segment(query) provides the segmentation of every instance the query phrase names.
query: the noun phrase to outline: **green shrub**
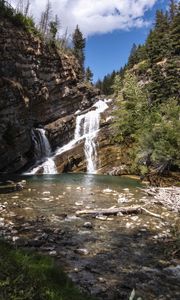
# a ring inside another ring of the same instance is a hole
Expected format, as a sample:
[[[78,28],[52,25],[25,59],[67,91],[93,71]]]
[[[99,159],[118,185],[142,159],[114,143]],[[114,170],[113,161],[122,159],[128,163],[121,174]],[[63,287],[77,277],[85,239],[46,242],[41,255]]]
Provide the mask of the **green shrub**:
[[[67,277],[60,267],[55,266],[54,260],[52,258],[34,253],[25,251],[16,250],[0,239],[0,299],[3,300],[69,300],[93,300],[86,295],[84,295],[78,291]]]

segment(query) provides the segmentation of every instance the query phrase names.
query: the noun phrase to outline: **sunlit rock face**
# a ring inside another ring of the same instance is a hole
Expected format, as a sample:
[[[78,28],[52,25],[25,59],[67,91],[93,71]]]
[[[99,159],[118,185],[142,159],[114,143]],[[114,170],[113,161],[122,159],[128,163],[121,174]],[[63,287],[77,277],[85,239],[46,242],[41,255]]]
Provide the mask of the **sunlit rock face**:
[[[76,111],[86,109],[94,103],[97,92],[90,86],[85,85],[81,83],[79,78],[80,68],[74,56],[59,53],[55,47],[46,45],[41,39],[16,27],[8,21],[4,19],[0,19],[0,172],[12,172],[19,171],[33,160],[33,144],[31,136],[32,128],[42,126],[46,128],[48,137],[51,145],[53,149],[68,142],[73,137],[74,131],[74,115]]]
[[[74,139],[70,143],[59,149],[53,158],[57,169],[57,173],[68,172],[86,172],[92,174],[126,175],[130,173],[132,162],[128,153],[129,149],[125,144],[121,146],[114,143],[113,138],[112,119],[111,114],[112,116],[113,103],[97,116],[92,106],[90,111],[81,112],[76,118],[75,124]],[[38,170],[42,173],[43,169],[42,168]],[[47,161],[47,164],[52,163]],[[89,154],[86,152],[89,151]]]

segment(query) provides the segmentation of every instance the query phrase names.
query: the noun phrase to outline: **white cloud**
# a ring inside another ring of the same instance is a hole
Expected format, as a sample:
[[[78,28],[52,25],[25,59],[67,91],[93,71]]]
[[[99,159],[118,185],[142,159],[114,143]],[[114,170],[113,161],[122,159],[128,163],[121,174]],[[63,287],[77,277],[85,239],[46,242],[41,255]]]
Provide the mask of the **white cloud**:
[[[65,30],[67,27],[69,33],[73,32],[77,24],[78,24],[81,30],[85,36],[110,32],[117,29],[127,30],[133,27],[141,27],[147,25],[147,21],[143,19],[144,13],[149,9],[151,9],[157,0],[52,0],[53,9],[54,13],[58,15],[61,21],[61,23]],[[46,0],[31,0],[31,8],[33,15],[37,18],[39,17],[41,12],[44,8],[46,4]],[[12,3],[17,3],[19,0],[12,0]]]

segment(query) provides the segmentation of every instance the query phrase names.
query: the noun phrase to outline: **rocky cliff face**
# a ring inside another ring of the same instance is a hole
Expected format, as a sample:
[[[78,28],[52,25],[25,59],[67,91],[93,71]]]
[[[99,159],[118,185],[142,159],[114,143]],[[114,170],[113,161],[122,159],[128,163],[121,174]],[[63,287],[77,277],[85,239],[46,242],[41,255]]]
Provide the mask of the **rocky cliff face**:
[[[94,140],[97,147],[97,154],[96,158],[94,157],[96,161],[96,174],[122,175],[126,175],[131,173],[130,171],[132,162],[128,153],[130,149],[125,145],[120,146],[115,144],[112,140],[113,135],[111,123],[112,123],[112,118],[110,117],[112,113],[113,102],[106,111],[101,114],[101,118],[100,129],[98,134]],[[87,172],[87,163],[85,155],[84,142],[85,144],[85,138],[78,142],[69,150],[58,155],[54,158],[58,173],[67,172]],[[40,168],[39,172],[41,173],[44,171]]]
[[[33,157],[33,142],[31,136],[31,129],[42,124],[47,130],[50,142],[54,149],[59,146],[69,141],[72,137],[74,129],[74,113],[80,109],[85,109],[91,106],[97,93],[93,88],[86,86],[80,82],[79,75],[80,71],[79,66],[74,56],[70,55],[60,54],[55,47],[46,44],[39,38],[16,27],[6,20],[2,18],[0,20],[0,120],[0,172],[12,172],[19,171],[31,161]]]

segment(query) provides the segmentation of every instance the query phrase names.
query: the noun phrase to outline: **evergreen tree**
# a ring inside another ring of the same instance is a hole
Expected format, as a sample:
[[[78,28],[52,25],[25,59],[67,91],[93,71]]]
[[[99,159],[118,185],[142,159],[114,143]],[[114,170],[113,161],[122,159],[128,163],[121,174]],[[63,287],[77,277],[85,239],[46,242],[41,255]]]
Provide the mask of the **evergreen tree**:
[[[167,57],[169,49],[169,29],[168,14],[166,13],[164,14],[162,10],[157,10],[156,14],[156,18],[154,30],[151,30],[146,42],[146,46],[149,58],[152,64],[157,62],[164,58],[165,57]]]
[[[91,83],[93,79],[93,74],[90,68],[91,67],[87,67],[85,73],[85,79],[86,81]]]
[[[178,6],[175,0],[170,0],[169,9],[169,19],[171,23],[173,21],[175,16],[177,12]]]
[[[180,169],[180,124],[179,120],[180,110],[179,102],[180,96],[179,66],[180,44],[180,4],[172,0],[170,3],[169,12],[165,13],[161,11],[157,11],[155,25],[148,35],[145,45],[133,46],[128,62],[127,66],[120,70],[115,78],[113,87],[115,95],[117,99],[114,115],[114,135],[117,142],[129,143],[133,144],[131,155],[134,162],[135,169],[145,173],[148,171],[149,166],[159,173],[163,173],[173,168]],[[143,75],[139,71],[142,66],[142,62],[145,67]],[[140,79],[132,73],[141,74]],[[136,68],[132,68],[136,64]]]
[[[95,87],[100,90],[101,93],[103,93],[102,90],[102,82],[99,78],[95,84]]]
[[[128,67],[131,67],[129,68],[133,67],[133,65],[137,63],[137,47],[135,43],[134,43],[131,49],[130,54],[128,60]]]
[[[82,78],[84,75],[84,63],[85,57],[84,53],[85,43],[85,38],[84,38],[82,33],[77,25],[75,30],[73,34],[73,49],[74,53],[78,60],[81,67],[82,74]]]
[[[57,32],[58,32],[58,30],[60,23],[58,16],[56,14],[55,19],[55,20],[50,22],[49,24],[50,30],[50,37],[53,39],[51,40],[55,40]]]
[[[171,23],[170,30],[170,38],[169,42],[170,46],[170,57],[174,56],[179,56],[180,54],[180,3],[176,6],[176,10],[173,13],[173,19]]]

